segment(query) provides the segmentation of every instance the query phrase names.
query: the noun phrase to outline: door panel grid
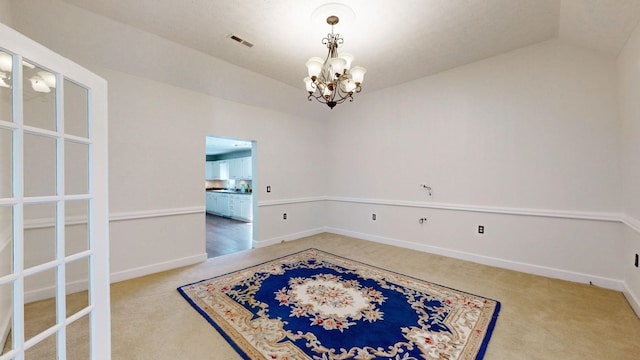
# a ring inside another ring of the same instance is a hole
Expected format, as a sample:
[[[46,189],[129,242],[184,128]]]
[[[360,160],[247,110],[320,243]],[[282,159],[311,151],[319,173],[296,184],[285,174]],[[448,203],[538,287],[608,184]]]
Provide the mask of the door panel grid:
[[[106,82],[98,77],[0,24],[0,153],[0,313],[0,360],[20,360],[43,356],[56,359],[79,358],[110,359],[110,345],[107,188]],[[77,351],[78,340],[87,338],[88,342],[81,352]],[[36,307],[45,309],[39,312],[24,311]],[[26,304],[37,301],[35,306]]]

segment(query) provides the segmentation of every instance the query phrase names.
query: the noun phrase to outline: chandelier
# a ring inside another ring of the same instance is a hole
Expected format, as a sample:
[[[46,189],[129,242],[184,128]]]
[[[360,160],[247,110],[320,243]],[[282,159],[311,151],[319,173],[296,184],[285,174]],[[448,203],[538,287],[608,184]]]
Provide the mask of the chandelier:
[[[27,62],[22,61],[22,64],[25,68],[23,75],[31,74],[28,79],[31,83],[31,87],[35,92],[42,93],[49,93],[56,85],[56,79],[55,75],[47,71],[40,71],[34,70],[35,66]],[[0,87],[11,89],[13,80],[12,77],[12,56],[4,52],[0,52]]]
[[[343,44],[344,40],[340,34],[334,34],[333,28],[339,21],[339,17],[331,15],[327,18],[327,22],[331,27],[331,32],[321,41],[328,47],[328,55],[324,61],[319,57],[313,57],[306,62],[309,76],[304,79],[309,94],[308,99],[310,102],[314,98],[321,103],[325,103],[332,109],[336,105],[348,100],[353,102],[353,94],[361,92],[361,85],[364,75],[367,70],[363,67],[358,66],[351,68],[351,64],[354,57],[350,54],[345,53],[338,56],[338,47]]]

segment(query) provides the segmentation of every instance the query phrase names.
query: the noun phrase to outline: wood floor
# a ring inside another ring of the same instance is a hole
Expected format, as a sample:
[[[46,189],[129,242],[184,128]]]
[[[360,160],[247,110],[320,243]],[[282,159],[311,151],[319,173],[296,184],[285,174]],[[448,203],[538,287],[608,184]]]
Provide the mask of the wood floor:
[[[248,223],[209,214],[206,214],[206,250],[209,258],[215,257],[249,249],[252,247],[252,223]]]

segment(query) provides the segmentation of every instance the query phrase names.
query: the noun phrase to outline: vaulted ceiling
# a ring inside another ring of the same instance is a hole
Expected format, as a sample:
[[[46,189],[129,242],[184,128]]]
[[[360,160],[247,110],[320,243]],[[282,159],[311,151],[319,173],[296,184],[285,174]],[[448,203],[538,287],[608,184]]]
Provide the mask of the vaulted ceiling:
[[[69,3],[157,35],[255,72],[302,89],[306,70],[304,63],[312,56],[326,57],[326,48],[321,41],[331,29],[325,18],[334,13],[342,19],[334,29],[344,37],[344,44],[339,50],[355,55],[354,65],[367,67],[364,87],[371,91],[405,82],[543,41],[558,38],[616,56],[640,20],[640,0],[339,0],[333,1],[311,0],[135,0],[64,0]],[[250,48],[229,38],[232,34],[254,44]]]

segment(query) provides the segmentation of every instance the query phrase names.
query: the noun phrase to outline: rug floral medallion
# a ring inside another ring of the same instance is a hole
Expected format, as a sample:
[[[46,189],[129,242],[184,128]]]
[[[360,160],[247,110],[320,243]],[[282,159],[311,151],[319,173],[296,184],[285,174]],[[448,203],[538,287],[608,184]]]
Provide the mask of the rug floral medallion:
[[[311,359],[315,360],[372,359],[414,360],[423,359],[479,359],[483,357],[500,309],[499,302],[399,274],[314,249],[304,251],[235,272],[180,287],[179,291],[191,305],[219,331],[244,359]]]

